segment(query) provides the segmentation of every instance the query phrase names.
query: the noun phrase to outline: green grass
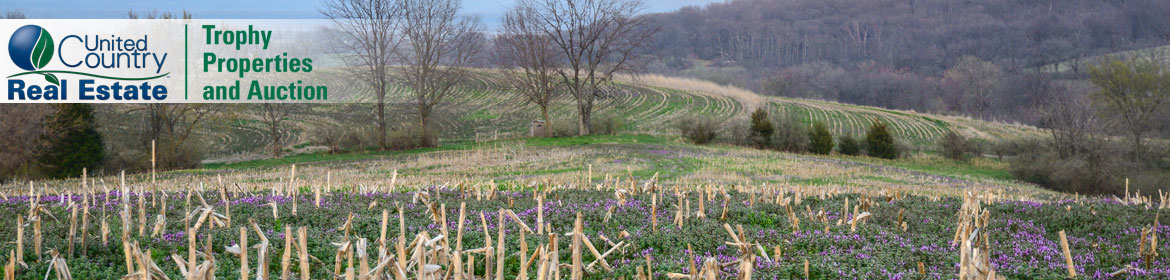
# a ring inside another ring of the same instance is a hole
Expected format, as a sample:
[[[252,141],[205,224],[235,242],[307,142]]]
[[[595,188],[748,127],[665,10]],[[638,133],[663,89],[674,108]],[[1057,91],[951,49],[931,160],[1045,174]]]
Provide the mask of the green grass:
[[[614,149],[616,160],[635,161],[642,167],[634,170],[633,175],[640,179],[650,178],[657,173],[662,180],[675,179],[692,174],[706,166],[717,166],[721,164],[717,156],[680,156],[679,151],[690,151],[733,152],[753,149],[744,147],[721,145],[698,146],[679,141],[674,138],[641,134],[621,135],[595,135],[589,136],[500,140],[480,143],[466,142],[449,143],[436,147],[396,151],[383,151],[369,150],[356,152],[333,154],[323,152],[292,155],[281,158],[225,163],[206,164],[201,170],[174,171],[179,172],[203,172],[215,170],[234,170],[281,167],[296,164],[323,162],[339,162],[373,160],[391,160],[404,156],[424,154],[443,151],[468,151],[477,149],[510,146],[523,146],[529,148],[558,148],[573,147]],[[1013,180],[1005,162],[987,158],[980,158],[962,162],[949,160],[936,155],[928,154],[895,160],[886,160],[862,156],[831,155],[827,156],[805,155],[801,156],[827,158],[902,169],[936,175],[958,178],[991,180],[1009,182]],[[583,166],[561,166],[549,168],[528,168],[524,171],[508,171],[495,174],[501,176],[532,176],[563,173],[584,172]],[[795,184],[812,185],[837,184],[841,181],[828,178],[798,178],[788,181]],[[902,185],[906,182],[880,176],[861,178]],[[775,164],[762,158],[760,164]],[[780,152],[767,152],[784,155]],[[595,177],[604,175],[597,173]]]
[[[1008,181],[1014,180],[1005,162],[989,158],[972,159],[979,162],[963,162],[946,159],[936,155],[928,154],[911,158],[904,158],[893,160],[888,160],[862,156],[833,156],[843,159],[880,165],[890,166],[939,175]]]
[[[395,156],[419,154],[439,151],[464,150],[501,145],[522,143],[531,147],[552,147],[579,146],[606,143],[623,143],[664,144],[668,142],[664,138],[648,135],[636,134],[638,135],[598,135],[586,136],[500,140],[483,142],[478,144],[466,141],[450,143],[446,143],[438,147],[420,148],[416,149],[392,151],[362,150],[363,151],[332,154],[325,152],[308,153],[285,156],[285,157],[226,163],[210,163],[203,166],[204,170],[229,169],[243,169],[262,168],[304,163],[335,161],[375,160]]]
[[[490,120],[499,118],[499,115],[496,114],[487,110],[479,110],[470,113],[461,117],[460,119],[463,120],[475,121],[476,120]]]

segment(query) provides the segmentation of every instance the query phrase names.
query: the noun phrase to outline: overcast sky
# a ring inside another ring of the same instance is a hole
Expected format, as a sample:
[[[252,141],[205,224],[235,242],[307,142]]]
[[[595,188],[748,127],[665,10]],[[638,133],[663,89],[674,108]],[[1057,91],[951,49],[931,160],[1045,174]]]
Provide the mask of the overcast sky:
[[[5,0],[0,10],[22,10],[31,18],[124,18],[128,10],[133,10],[143,12],[152,10],[178,12],[186,9],[199,18],[231,19],[236,18],[321,18],[318,10],[323,0],[293,0],[271,1],[229,0],[88,0],[83,1],[71,0]],[[489,27],[497,26],[501,13],[515,0],[464,0],[463,14],[482,16],[484,26]],[[664,12],[673,11],[685,6],[701,5],[724,0],[646,0],[647,12]]]

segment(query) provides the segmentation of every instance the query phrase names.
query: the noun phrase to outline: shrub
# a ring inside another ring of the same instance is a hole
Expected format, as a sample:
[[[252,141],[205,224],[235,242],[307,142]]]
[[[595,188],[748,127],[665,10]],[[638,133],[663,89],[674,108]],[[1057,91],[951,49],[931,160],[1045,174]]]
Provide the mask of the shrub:
[[[1115,165],[1107,162],[1104,158],[1094,156],[1076,157],[1062,159],[1046,145],[1044,149],[1025,152],[1010,158],[1010,171],[1014,178],[1039,185],[1045,188],[1069,193],[1094,194],[1121,194],[1124,187],[1120,184],[1125,180],[1115,175],[1119,172]]]
[[[344,135],[341,131],[340,127],[336,126],[325,126],[327,127],[318,128],[313,131],[313,138],[312,143],[316,145],[326,146],[331,154],[335,154],[341,152],[341,141]]]
[[[998,159],[1002,160],[1006,156],[1014,156],[1031,151],[1042,148],[1043,144],[1042,142],[1036,139],[1021,139],[1015,140],[1000,141],[990,145],[989,152],[995,155]]]
[[[626,123],[623,117],[615,116],[609,116],[602,118],[594,119],[591,123],[590,132],[596,134],[603,134],[616,135],[625,128]]]
[[[402,150],[429,147],[438,142],[438,138],[434,129],[427,130],[428,135],[421,135],[417,126],[412,126],[401,129],[390,132],[387,138],[389,142],[389,148],[393,150]]]
[[[576,136],[578,133],[578,128],[576,122],[567,120],[551,120],[547,125],[546,130],[546,134],[552,137],[567,137]]]
[[[771,146],[772,137],[775,129],[769,119],[767,111],[763,108],[757,108],[751,115],[750,139],[752,144],[753,145],[758,148],[767,148]]]
[[[784,151],[796,153],[801,153],[809,150],[809,142],[808,133],[805,125],[797,118],[791,115],[783,115],[773,121],[776,125],[774,144],[774,148]]]
[[[953,131],[950,131],[937,141],[939,149],[945,157],[954,160],[963,160],[967,154],[968,155],[977,156],[978,151],[977,144],[973,142]]]
[[[854,156],[861,154],[861,146],[858,140],[851,134],[845,134],[838,139],[838,143],[837,147],[840,154]]]
[[[1106,139],[1095,137],[1087,142],[1087,149],[1073,154],[1060,153],[1051,139],[1041,140],[1018,140],[1006,145],[1020,148],[1016,154],[1008,159],[1010,172],[1016,179],[1037,184],[1044,188],[1068,193],[1124,195],[1125,183],[1128,178],[1130,192],[1155,193],[1160,190],[1166,191],[1166,183],[1170,181],[1170,172],[1149,163],[1135,162],[1130,159],[1127,152],[1131,147],[1128,142],[1121,139]]]
[[[370,146],[376,146],[378,133],[376,128],[373,133],[366,134],[361,131],[346,131],[340,136],[339,143],[341,149],[352,151],[362,150]],[[373,135],[372,141],[367,141],[367,135]]]
[[[809,151],[816,154],[830,154],[834,147],[833,136],[826,126],[821,122],[815,122],[808,134],[809,142]]]
[[[695,144],[706,144],[711,142],[717,137],[719,129],[716,121],[706,118],[686,117],[682,117],[675,122],[681,132],[681,134]]]
[[[752,145],[751,140],[751,125],[746,116],[736,119],[726,121],[720,125],[725,128],[720,133],[726,134],[728,139],[732,144],[744,146],[748,146]]]
[[[888,129],[887,125],[880,121],[873,123],[867,132],[865,139],[865,143],[867,154],[874,157],[889,159],[896,159],[899,155],[899,150],[896,142],[892,134]]]

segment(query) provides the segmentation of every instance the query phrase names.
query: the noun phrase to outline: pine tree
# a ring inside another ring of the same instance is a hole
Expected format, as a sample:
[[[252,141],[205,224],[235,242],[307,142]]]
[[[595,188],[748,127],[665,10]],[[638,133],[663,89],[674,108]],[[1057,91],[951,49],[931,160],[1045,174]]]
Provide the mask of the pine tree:
[[[808,135],[809,139],[809,151],[818,154],[828,154],[834,149],[834,143],[832,134],[822,122],[815,122]]]
[[[45,175],[52,178],[59,178],[80,176],[83,168],[94,169],[98,167],[104,156],[104,147],[101,136],[96,129],[92,106],[88,104],[58,104],[55,113],[46,120],[46,132],[44,136],[47,148],[39,154],[38,161]]]
[[[899,153],[893,136],[889,131],[887,125],[879,121],[872,124],[866,135],[865,142],[868,155],[875,157],[887,159],[893,159],[897,158]]]
[[[767,148],[771,146],[772,138],[775,129],[769,119],[767,111],[762,108],[758,108],[751,114],[751,142],[758,148]]]

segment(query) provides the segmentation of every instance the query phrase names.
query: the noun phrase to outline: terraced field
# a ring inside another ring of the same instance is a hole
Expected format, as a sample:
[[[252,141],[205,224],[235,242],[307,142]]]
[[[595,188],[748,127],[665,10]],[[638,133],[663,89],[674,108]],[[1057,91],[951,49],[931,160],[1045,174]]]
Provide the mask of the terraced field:
[[[822,122],[837,134],[845,134],[862,135],[871,124],[878,121],[888,124],[894,133],[911,144],[928,145],[943,135],[952,130],[970,137],[991,141],[1038,134],[1039,130],[1028,126],[986,122],[965,118],[922,114],[909,111],[898,111],[820,101],[771,97],[770,104],[776,114],[792,114],[805,123]]]
[[[620,119],[625,131],[659,135],[677,135],[672,122],[682,116],[706,117],[726,122],[724,127],[744,122],[751,111],[763,105],[776,114],[793,114],[806,123],[823,122],[838,134],[845,133],[860,135],[874,120],[888,123],[900,138],[920,147],[928,147],[937,138],[951,130],[979,139],[994,140],[1038,134],[1038,130],[1027,126],[979,121],[965,118],[941,116],[812,100],[760,96],[745,90],[721,86],[708,82],[651,75],[634,78],[624,77],[619,79],[622,89],[613,95],[596,101],[594,122],[612,118]],[[448,143],[489,139],[522,137],[527,135],[529,122],[540,119],[538,108],[512,92],[499,71],[475,71],[462,85],[437,108],[435,125],[441,133],[441,141]],[[316,105],[290,118],[287,124],[292,127],[282,137],[286,149],[310,146],[316,129],[339,126],[352,130],[373,130],[376,97],[363,85],[352,80],[341,70],[331,69],[321,71],[317,79],[331,88],[330,97],[339,103]],[[212,161],[229,161],[262,157],[268,145],[265,128],[257,112],[246,105],[233,105],[227,118],[210,122],[197,135],[209,148],[207,154]],[[408,87],[397,86],[392,88],[388,97],[387,118],[392,122],[391,130],[399,130],[414,124],[415,116]],[[555,125],[574,126],[577,113],[572,96],[562,95],[553,102],[550,113]],[[114,125],[123,128],[131,125]]]

